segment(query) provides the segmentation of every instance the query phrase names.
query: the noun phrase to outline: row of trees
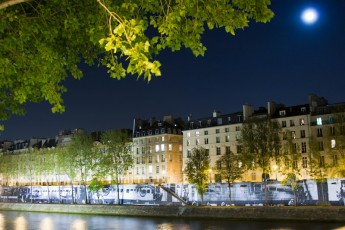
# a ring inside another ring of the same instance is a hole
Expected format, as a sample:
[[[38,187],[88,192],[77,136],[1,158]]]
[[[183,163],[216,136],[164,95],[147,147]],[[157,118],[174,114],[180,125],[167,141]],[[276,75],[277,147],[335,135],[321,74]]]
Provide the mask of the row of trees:
[[[126,131],[107,131],[101,137],[101,143],[95,142],[85,133],[79,133],[73,136],[71,143],[65,148],[58,147],[53,149],[28,149],[26,152],[15,155],[3,155],[0,159],[0,172],[3,176],[2,181],[7,184],[10,180],[19,184],[23,181],[28,182],[32,186],[36,183],[35,178],[40,178],[40,182],[47,185],[51,184],[53,176],[60,187],[61,181],[69,181],[73,191],[73,184],[80,184],[86,188],[88,186],[90,190],[97,193],[103,186],[103,181],[108,181],[118,186],[121,178],[133,164],[133,159],[131,154],[130,137]],[[86,192],[85,202],[88,203],[89,198]],[[72,198],[74,201],[74,195],[72,192]],[[47,188],[49,195],[49,186]]]
[[[296,191],[298,187],[298,179],[301,178],[301,172],[303,168],[310,178],[320,182],[324,182],[326,177],[345,176],[344,172],[345,162],[345,135],[344,116],[341,114],[337,114],[334,119],[334,125],[330,127],[331,133],[323,135],[322,143],[329,143],[324,148],[320,148],[320,140],[312,135],[309,139],[309,150],[304,155],[306,161],[302,162],[302,154],[295,141],[292,131],[288,131],[287,140],[282,140],[282,129],[277,121],[266,117],[253,117],[244,122],[241,131],[241,138],[238,143],[240,147],[238,153],[231,152],[221,156],[215,163],[213,168],[220,177],[222,181],[227,181],[229,188],[229,198],[231,204],[231,184],[236,181],[240,180],[245,172],[251,170],[255,171],[258,170],[262,172],[262,178],[264,183],[265,195],[265,204],[267,204],[267,183],[270,175],[279,172],[283,178],[282,183],[291,186],[295,196],[296,202]],[[201,147],[192,149],[191,156],[186,163],[185,173],[189,182],[195,184],[198,192],[202,199],[208,185],[209,171],[212,167],[210,164],[210,157],[207,149]],[[327,157],[332,159],[327,161]]]

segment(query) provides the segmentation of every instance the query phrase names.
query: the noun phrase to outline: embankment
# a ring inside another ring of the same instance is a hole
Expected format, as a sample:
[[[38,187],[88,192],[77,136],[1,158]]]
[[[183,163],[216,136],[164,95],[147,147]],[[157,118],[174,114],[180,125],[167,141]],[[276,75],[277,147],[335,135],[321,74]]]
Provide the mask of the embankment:
[[[200,206],[196,207],[192,206],[155,206],[121,205],[84,205],[54,204],[0,203],[0,210],[13,211],[49,212],[56,213],[70,213],[77,214],[100,215],[132,216],[139,217],[155,217],[198,218],[217,218],[243,220],[285,220],[308,221],[316,221],[345,222],[345,207],[323,206],[280,207],[273,206],[267,207],[262,207],[258,206],[252,207],[220,207]]]

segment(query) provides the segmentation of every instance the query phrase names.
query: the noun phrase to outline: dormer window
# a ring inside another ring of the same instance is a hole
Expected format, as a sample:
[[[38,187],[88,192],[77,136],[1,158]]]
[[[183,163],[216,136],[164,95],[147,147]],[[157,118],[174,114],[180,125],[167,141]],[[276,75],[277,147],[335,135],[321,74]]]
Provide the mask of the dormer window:
[[[281,110],[280,112],[279,110],[279,115],[282,116],[286,116],[286,111],[285,110]]]
[[[301,112],[304,113],[306,112],[306,107],[301,107]]]

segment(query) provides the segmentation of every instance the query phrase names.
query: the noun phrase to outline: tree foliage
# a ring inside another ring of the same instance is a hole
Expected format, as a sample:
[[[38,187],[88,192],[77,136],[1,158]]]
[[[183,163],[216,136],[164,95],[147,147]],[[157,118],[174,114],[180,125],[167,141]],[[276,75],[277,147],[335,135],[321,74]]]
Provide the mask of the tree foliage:
[[[206,187],[208,183],[209,174],[210,166],[210,158],[208,150],[204,148],[200,147],[198,148],[193,148],[192,150],[191,157],[187,160],[186,165],[186,167],[184,171],[187,177],[188,182],[194,184],[195,184],[198,194],[201,195],[201,199],[203,202],[203,195],[206,191]]]
[[[101,172],[101,175],[107,175],[111,177],[112,182],[116,182],[115,183],[118,189],[117,190],[118,202],[120,205],[119,192],[119,185],[121,182],[121,177],[127,172],[129,168],[133,166],[133,161],[132,152],[130,146],[130,138],[129,133],[125,130],[118,131],[108,131],[102,135],[101,140],[105,146],[105,150],[99,162],[99,166],[100,166],[98,171]]]
[[[160,0],[135,1],[88,0],[84,1],[74,0],[51,0],[47,1],[35,0],[7,0],[0,2],[0,66],[4,67],[0,69],[0,120],[6,120],[13,114],[23,114],[25,102],[37,102],[45,100],[52,104],[52,112],[64,112],[62,95],[66,90],[63,82],[69,75],[77,79],[82,78],[82,72],[79,67],[80,62],[84,62],[90,65],[97,64],[106,66],[111,77],[120,79],[129,75],[137,75],[149,80],[154,76],[161,76],[160,63],[156,57],[163,49],[179,50],[183,47],[191,50],[195,56],[204,55],[206,48],[202,43],[202,36],[206,29],[223,28],[228,33],[234,35],[236,30],[246,28],[251,21],[260,22],[267,22],[273,17],[273,13],[269,8],[270,0]]]
[[[248,169],[257,169],[261,170],[265,186],[265,201],[267,204],[267,182],[268,176],[272,171],[272,162],[279,162],[281,145],[280,134],[281,128],[278,122],[267,117],[251,117],[244,122],[241,131],[241,138],[239,142],[242,150],[242,154],[241,157],[244,164]]]
[[[268,174],[272,171],[271,166],[271,162],[279,162],[279,154],[281,146],[280,134],[281,128],[277,121],[272,120],[269,118],[262,118],[254,117],[249,119],[244,122],[241,131],[241,138],[239,142],[242,150],[242,159],[244,164],[249,168],[257,168],[261,169],[264,174]]]
[[[237,180],[241,179],[244,172],[244,167],[242,167],[242,163],[239,156],[231,152],[229,153],[221,156],[216,162],[216,169],[217,173],[221,176],[222,179],[225,179],[228,184],[229,191],[229,195],[230,205],[231,203],[231,184]]]
[[[66,153],[69,156],[65,160],[67,165],[71,165],[69,164],[72,163],[72,167],[69,171],[72,175],[79,179],[79,181],[84,187],[87,192],[87,184],[90,179],[93,166],[94,162],[93,142],[91,138],[84,132],[74,134],[71,141],[68,145],[66,149]],[[85,198],[85,202],[88,203],[88,197],[86,192]]]
[[[286,134],[286,139],[282,144],[282,155],[277,163],[276,170],[281,172],[283,178],[281,182],[284,185],[290,185],[294,193],[294,204],[296,207],[297,203],[297,196],[296,191],[298,188],[298,178],[301,174],[301,167],[300,163],[302,156],[300,150],[297,146],[297,144],[294,140],[294,133],[288,130],[284,133]]]

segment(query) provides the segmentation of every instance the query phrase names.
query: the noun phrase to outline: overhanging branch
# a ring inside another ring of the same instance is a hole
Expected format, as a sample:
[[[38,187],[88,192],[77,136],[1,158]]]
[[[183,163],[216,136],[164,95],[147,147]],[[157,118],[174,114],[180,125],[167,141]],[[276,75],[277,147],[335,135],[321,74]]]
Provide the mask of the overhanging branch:
[[[0,9],[4,9],[11,6],[26,2],[31,1],[29,0],[9,0],[5,1],[1,3],[0,4]]]

